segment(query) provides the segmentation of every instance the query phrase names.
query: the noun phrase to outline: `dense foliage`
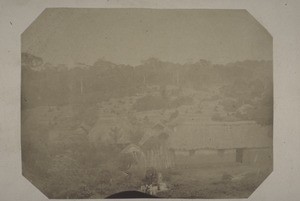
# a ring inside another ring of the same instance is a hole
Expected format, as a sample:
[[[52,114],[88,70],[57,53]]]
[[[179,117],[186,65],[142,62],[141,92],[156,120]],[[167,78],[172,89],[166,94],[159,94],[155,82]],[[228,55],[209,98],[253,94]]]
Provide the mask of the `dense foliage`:
[[[272,84],[272,63],[268,61],[248,61],[231,63],[224,65],[216,65],[204,60],[191,64],[175,64],[158,60],[154,58],[149,59],[139,66],[119,65],[109,62],[100,59],[91,66],[81,64],[71,68],[62,65],[58,66],[53,66],[48,63],[44,64],[42,59],[26,53],[22,53],[22,105],[24,108],[42,105],[60,105],[74,103],[94,103],[111,98],[116,97],[132,96],[142,91],[146,86],[157,85],[161,86],[174,85],[184,87],[190,87],[194,89],[205,89],[211,87],[223,88],[224,95],[247,99],[262,95],[264,88],[267,84]],[[154,100],[160,103],[161,100]]]

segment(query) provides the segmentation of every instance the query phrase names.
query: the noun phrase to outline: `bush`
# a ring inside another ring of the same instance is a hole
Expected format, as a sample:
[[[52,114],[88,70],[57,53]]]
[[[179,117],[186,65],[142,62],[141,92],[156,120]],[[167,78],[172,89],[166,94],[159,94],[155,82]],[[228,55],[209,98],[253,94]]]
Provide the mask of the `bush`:
[[[138,111],[156,110],[158,109],[167,108],[168,104],[168,101],[160,96],[157,96],[147,95],[137,100],[135,104],[133,106],[134,109]]]
[[[214,113],[211,119],[214,121],[221,121],[225,118],[221,117],[222,116],[218,113]]]
[[[236,100],[232,99],[225,99],[219,102],[219,103],[222,107],[223,105],[224,110],[227,112],[234,112],[239,108],[241,104]]]

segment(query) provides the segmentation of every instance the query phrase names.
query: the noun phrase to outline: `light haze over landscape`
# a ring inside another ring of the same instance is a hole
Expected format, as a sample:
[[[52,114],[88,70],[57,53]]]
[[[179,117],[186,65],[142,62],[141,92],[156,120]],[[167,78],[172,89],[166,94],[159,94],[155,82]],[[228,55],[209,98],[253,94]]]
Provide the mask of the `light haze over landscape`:
[[[266,30],[245,10],[177,10],[169,10],[141,9],[67,9],[46,9],[43,13],[22,35],[22,51],[41,57],[47,62],[54,64],[65,64],[71,67],[78,62],[92,64],[100,58],[119,64],[139,65],[142,60],[154,57],[164,61],[171,61],[177,63],[195,62],[201,59],[205,59],[215,63],[225,64],[231,62],[247,60],[272,60],[272,38]]]
[[[106,9],[48,8],[21,35],[21,127],[22,173],[29,181],[49,198],[61,199],[102,198],[114,197],[127,198],[128,194],[134,192],[133,197],[190,198],[248,198],[273,170],[273,77],[272,36],[245,10],[175,10],[153,9]]]

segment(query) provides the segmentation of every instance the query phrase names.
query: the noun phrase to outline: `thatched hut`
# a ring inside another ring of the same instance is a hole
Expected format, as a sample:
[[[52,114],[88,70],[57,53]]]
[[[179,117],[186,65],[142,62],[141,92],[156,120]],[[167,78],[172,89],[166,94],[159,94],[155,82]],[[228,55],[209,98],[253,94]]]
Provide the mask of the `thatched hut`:
[[[146,167],[152,167],[158,169],[163,169],[171,167],[174,165],[174,161],[172,153],[170,150],[169,145],[169,138],[171,134],[172,131],[166,126],[162,123],[158,123],[156,124],[150,128],[148,128],[145,134],[141,140],[140,139],[139,145],[143,150],[145,154],[146,160]]]
[[[172,149],[175,156],[175,162],[178,164],[192,164],[216,162],[241,162],[245,163],[250,162],[266,162],[266,160],[272,161],[272,126],[261,126],[252,121],[226,122],[216,122],[202,123],[190,121],[180,123],[173,128],[173,132],[169,139],[169,147]]]
[[[142,149],[137,145],[130,143],[132,144],[128,144],[121,152],[123,158],[124,156],[124,160],[126,160],[126,156],[130,156],[131,158],[131,160],[127,161],[128,166],[125,171],[130,172],[135,172],[135,174],[139,174],[144,175],[144,174],[146,170],[146,157]]]

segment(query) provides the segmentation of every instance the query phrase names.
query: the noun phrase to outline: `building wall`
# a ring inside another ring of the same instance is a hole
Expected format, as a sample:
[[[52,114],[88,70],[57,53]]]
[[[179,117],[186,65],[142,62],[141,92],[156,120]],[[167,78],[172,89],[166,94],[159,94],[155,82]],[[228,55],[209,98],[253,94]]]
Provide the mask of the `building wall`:
[[[208,150],[198,150],[194,152],[191,156],[189,151],[175,151],[175,166],[178,167],[195,167],[204,165],[208,164],[227,163],[235,162],[236,158],[236,151],[234,150],[219,150],[221,151],[215,150],[210,150],[206,149]]]
[[[190,151],[178,150],[174,151],[174,161],[176,167],[197,167],[210,164],[227,163],[236,163],[237,149],[221,150],[214,150],[205,149],[196,151],[191,155]],[[273,157],[271,148],[266,148],[264,149],[260,148],[258,149],[243,149],[242,158],[242,163],[248,165],[264,165],[262,164],[268,165],[272,164]]]
[[[192,122],[186,122],[178,125],[174,128],[174,132],[170,137],[170,148],[177,149],[222,149],[247,148],[252,148],[271,147],[273,142],[272,135],[272,126],[263,126],[259,125],[254,122],[232,122],[208,124],[203,124]]]
[[[174,157],[171,151],[165,147],[163,146],[162,146],[157,149],[153,149],[147,150],[145,151],[146,161],[146,167],[153,167],[157,169],[164,169],[169,168],[174,166]]]

